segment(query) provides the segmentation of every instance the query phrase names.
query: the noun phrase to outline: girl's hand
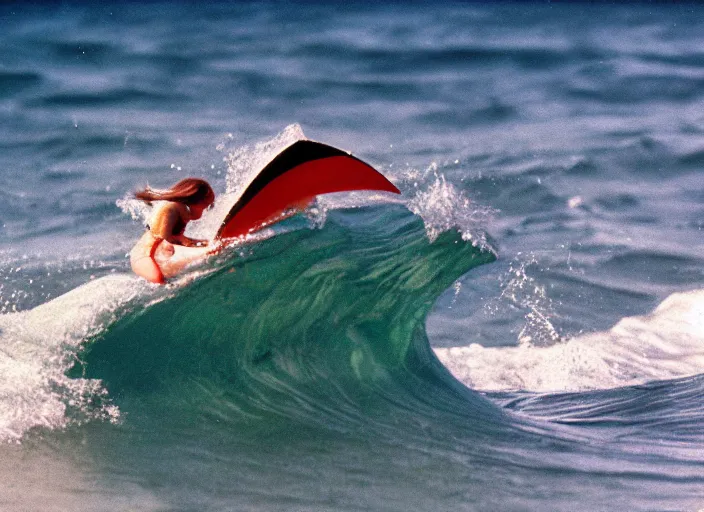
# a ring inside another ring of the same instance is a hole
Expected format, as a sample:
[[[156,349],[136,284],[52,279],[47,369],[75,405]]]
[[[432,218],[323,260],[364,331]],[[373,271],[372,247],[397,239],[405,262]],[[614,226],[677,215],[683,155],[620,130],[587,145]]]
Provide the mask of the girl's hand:
[[[163,240],[157,248],[156,253],[160,259],[166,259],[170,258],[174,255],[175,251],[174,245],[167,240]]]
[[[214,255],[220,252],[225,246],[225,245],[222,240],[214,240],[209,243],[206,245],[210,248],[209,249],[206,254],[209,255]]]

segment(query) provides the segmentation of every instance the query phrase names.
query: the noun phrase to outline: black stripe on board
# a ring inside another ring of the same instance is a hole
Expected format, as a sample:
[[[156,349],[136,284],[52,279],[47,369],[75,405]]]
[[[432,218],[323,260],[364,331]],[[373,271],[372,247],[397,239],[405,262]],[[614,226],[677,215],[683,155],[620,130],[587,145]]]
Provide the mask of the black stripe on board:
[[[273,180],[290,170],[306,162],[336,156],[346,156],[364,162],[341,150],[321,143],[308,140],[299,140],[281,152],[258,174],[232,208],[221,224],[217,234],[219,236],[224,226]]]

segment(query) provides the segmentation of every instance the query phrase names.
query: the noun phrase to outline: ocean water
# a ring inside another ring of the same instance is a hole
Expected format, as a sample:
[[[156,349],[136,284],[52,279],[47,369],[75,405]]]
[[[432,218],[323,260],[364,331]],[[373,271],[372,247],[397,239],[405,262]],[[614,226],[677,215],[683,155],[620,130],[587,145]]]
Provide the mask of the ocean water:
[[[9,511],[534,510],[703,510],[704,503],[704,9],[696,4],[591,5],[436,3],[160,3],[104,2],[0,5],[0,509]],[[166,186],[188,175],[208,178],[218,194],[217,206],[187,232],[212,237],[219,219],[261,166],[289,144],[306,137],[351,151],[380,170],[404,192],[401,198],[363,193],[321,197],[310,210],[224,252],[161,288],[130,275],[127,253],[143,231],[146,209],[129,197],[141,185]]]

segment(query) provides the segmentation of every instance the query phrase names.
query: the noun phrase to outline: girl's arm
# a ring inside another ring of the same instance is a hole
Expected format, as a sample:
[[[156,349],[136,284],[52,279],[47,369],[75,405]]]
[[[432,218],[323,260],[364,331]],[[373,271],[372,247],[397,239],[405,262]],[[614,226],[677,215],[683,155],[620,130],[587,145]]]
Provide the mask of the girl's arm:
[[[182,214],[178,205],[173,203],[165,205],[161,210],[156,213],[154,225],[151,232],[156,236],[163,238],[173,244],[188,247],[207,247],[209,242],[205,240],[191,238],[186,236],[182,233],[178,234],[173,234],[175,228],[179,223],[183,223]]]
[[[188,247],[205,247],[210,243],[206,240],[198,239],[193,239],[182,234],[180,235],[172,235],[170,241],[175,244],[182,245]]]

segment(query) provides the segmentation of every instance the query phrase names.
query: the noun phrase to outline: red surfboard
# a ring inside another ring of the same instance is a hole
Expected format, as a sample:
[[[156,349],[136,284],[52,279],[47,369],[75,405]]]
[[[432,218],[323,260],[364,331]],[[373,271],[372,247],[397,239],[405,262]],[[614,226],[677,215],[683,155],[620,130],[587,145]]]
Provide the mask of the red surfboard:
[[[374,168],[346,152],[321,143],[307,140],[300,140],[285,149],[264,167],[239,198],[223,221],[216,235],[216,239],[233,238],[252,233],[268,225],[305,209],[317,195],[338,192],[366,190],[385,191],[400,194],[400,190]]]

